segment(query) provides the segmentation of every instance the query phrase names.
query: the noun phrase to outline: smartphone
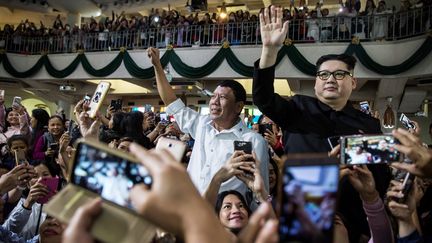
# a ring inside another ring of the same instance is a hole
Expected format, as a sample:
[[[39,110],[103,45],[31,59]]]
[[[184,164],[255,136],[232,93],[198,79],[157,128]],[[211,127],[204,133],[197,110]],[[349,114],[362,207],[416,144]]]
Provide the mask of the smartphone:
[[[87,111],[89,115],[90,118],[95,118],[96,116],[96,114],[102,104],[105,97],[108,92],[111,85],[109,82],[105,82],[103,81],[99,83],[89,103],[89,110]]]
[[[19,165],[27,162],[27,160],[25,155],[24,150],[18,149],[16,150],[14,150],[15,156],[15,161],[17,166]]]
[[[247,154],[252,154],[252,143],[249,141],[234,141],[234,150],[237,151],[243,151]]]
[[[144,105],[145,111],[146,112],[152,112],[152,106],[150,104],[146,104]]]
[[[165,112],[161,112],[159,116],[160,118],[160,122],[164,124],[168,124],[169,123],[168,118],[168,116]]]
[[[360,135],[346,136],[342,137],[341,142],[341,163],[346,165],[365,164],[390,163],[393,162],[401,161],[403,157],[400,152],[395,149],[394,145],[399,143],[397,139],[392,136],[393,135]]]
[[[0,90],[0,97],[4,98],[5,92],[5,90]]]
[[[252,154],[252,142],[248,141],[234,141],[234,150],[237,151],[243,151],[247,154]],[[252,177],[253,175],[254,174],[248,171],[244,171],[247,177],[248,176]]]
[[[370,107],[368,101],[363,101],[359,103],[360,105],[360,110],[366,114],[371,115],[371,112]]]
[[[88,203],[98,197],[102,197],[103,202],[101,213],[96,217],[90,230],[91,235],[102,242],[113,243],[143,243],[150,242],[154,236],[156,228],[133,210],[129,198],[129,191],[136,183],[143,183],[151,186],[151,178],[145,168],[139,164],[139,160],[131,155],[109,147],[97,141],[79,140],[77,144],[77,149],[72,159],[73,163],[70,173],[70,183],[52,198],[43,208],[44,212],[57,218],[64,223],[69,223],[76,210],[81,206]]]
[[[284,164],[280,181],[278,204],[276,209],[279,216],[279,232],[280,242],[325,243],[333,243],[333,236],[334,218],[336,206],[339,177],[339,162],[334,158],[329,158],[327,154],[290,154]],[[311,231],[311,225],[315,227]]]
[[[49,193],[45,196],[37,200],[38,203],[43,204],[47,203],[51,198],[51,197],[55,195],[58,190],[59,182],[59,178],[57,177],[44,177],[41,179],[41,183],[47,187],[49,191]]]
[[[164,137],[160,137],[158,140],[157,144],[155,149],[158,150],[165,149],[170,152],[173,157],[174,157],[176,161],[181,162],[185,153],[187,145],[187,144],[179,140],[176,140]]]
[[[116,99],[118,100],[111,100],[110,106],[114,108],[115,111],[118,111],[122,109],[122,100],[120,99]]]
[[[411,129],[415,130],[416,128],[415,124],[403,113],[401,113],[400,119],[399,119],[402,124],[405,128],[409,130],[410,129]]]
[[[340,144],[340,142],[341,136],[331,136],[333,137],[328,137],[327,140],[328,143],[331,149],[332,149],[338,145]]]
[[[21,104],[22,98],[18,96],[15,96],[13,99],[12,106],[14,107],[21,106]]]
[[[70,136],[72,133],[72,132],[74,125],[74,120],[70,119],[69,121],[68,130]]]
[[[86,94],[83,99],[85,102],[89,102],[91,99],[91,97],[90,96]]]
[[[58,151],[59,149],[59,144],[57,143],[50,143],[49,147],[50,147],[51,150]]]
[[[271,131],[272,133],[273,131],[272,124],[268,124],[270,123],[266,124],[261,124],[257,125],[259,126],[259,133],[264,136],[264,133],[267,132],[267,129]]]
[[[140,165],[137,159],[120,151],[111,149],[106,146],[99,146],[92,143],[84,142],[78,144],[72,172],[71,182],[93,192],[99,194],[103,198],[116,204],[123,207],[132,208],[129,198],[129,192],[135,184],[144,183],[151,186],[151,178],[144,167]]]
[[[403,198],[395,198],[395,200],[399,203],[405,203],[413,186],[415,176],[408,172],[404,170],[398,170],[396,173],[395,177],[394,175],[394,180],[396,180],[400,182],[402,182],[403,189],[402,192],[404,196]]]

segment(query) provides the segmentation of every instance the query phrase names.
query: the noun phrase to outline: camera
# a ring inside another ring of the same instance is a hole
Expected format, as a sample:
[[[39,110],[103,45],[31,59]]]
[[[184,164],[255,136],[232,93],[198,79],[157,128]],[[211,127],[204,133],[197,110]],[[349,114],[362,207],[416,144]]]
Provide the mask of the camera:
[[[57,143],[50,143],[49,147],[50,147],[51,150],[58,151],[59,149],[59,144]]]
[[[267,129],[271,131],[272,133],[273,131],[272,124],[268,123],[269,124],[259,124],[259,133],[264,136],[264,133],[268,132],[267,131]]]
[[[111,100],[110,106],[114,108],[115,111],[121,110],[122,108],[122,100],[120,99],[116,99],[118,100]]]
[[[348,136],[342,137],[341,142],[341,163],[349,165],[360,164],[366,164],[389,163],[399,161],[402,159],[401,153],[394,148],[394,145],[399,143],[397,139],[392,136],[393,135],[360,135]]]

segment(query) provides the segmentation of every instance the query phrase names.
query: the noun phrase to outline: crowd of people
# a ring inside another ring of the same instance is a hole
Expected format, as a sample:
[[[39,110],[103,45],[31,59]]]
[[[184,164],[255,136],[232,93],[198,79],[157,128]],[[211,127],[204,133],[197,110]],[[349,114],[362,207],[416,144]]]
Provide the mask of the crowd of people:
[[[149,16],[129,16],[112,12],[112,16],[98,19],[91,18],[80,26],[62,22],[60,14],[55,20],[51,27],[42,22],[38,25],[28,20],[23,21],[17,26],[6,24],[0,32],[1,39],[0,46],[14,52],[38,53],[42,51],[57,52],[74,52],[80,49],[91,51],[111,50],[123,47],[131,48],[164,47],[170,44],[177,47],[188,47],[194,45],[218,45],[226,40],[233,44],[255,44],[261,41],[258,22],[258,16],[247,11],[240,10],[228,13],[224,16],[217,13],[206,13],[200,16],[197,12],[185,16],[174,10],[166,10],[152,9]],[[302,42],[331,41],[348,41],[355,36],[362,39],[381,40],[411,36],[422,33],[429,29],[431,16],[430,1],[424,0],[414,4],[407,0],[402,1],[400,10],[396,11],[383,0],[376,3],[372,0],[367,1],[363,11],[360,2],[352,0],[342,3],[338,12],[330,12],[328,8],[324,7],[322,2],[317,3],[314,9],[309,9],[305,6],[295,7],[291,4],[283,10],[283,19],[291,22],[288,33],[291,39]]]
[[[209,115],[202,115],[188,107],[178,98],[165,75],[157,48],[148,48],[147,55],[154,68],[158,92],[166,107],[166,113],[173,117],[170,124],[160,120],[160,114],[140,111],[125,112],[110,106],[105,114],[98,113],[94,119],[87,114],[88,101],[82,100],[75,105],[73,118],[67,119],[62,113],[51,116],[43,109],[34,109],[29,113],[18,103],[6,109],[3,97],[0,97],[1,154],[0,201],[0,240],[6,242],[96,242],[90,228],[103,209],[104,200],[96,199],[80,207],[67,225],[59,221],[59,215],[45,215],[43,208],[53,190],[47,181],[56,181],[57,192],[70,183],[72,156],[76,148],[73,142],[80,137],[97,140],[113,149],[134,155],[152,178],[151,186],[141,183],[132,186],[129,197],[133,210],[164,232],[155,235],[153,242],[279,242],[279,231],[277,213],[277,199],[281,197],[278,184],[289,177],[292,189],[285,197],[292,198],[288,209],[301,225],[295,225],[298,239],[302,242],[323,242],[323,238],[307,241],[302,236],[316,235],[317,227],[334,231],[334,242],[432,242],[431,228],[432,218],[432,152],[419,138],[419,125],[412,131],[397,129],[391,134],[401,142],[395,148],[406,156],[406,161],[389,164],[384,163],[367,165],[342,166],[333,173],[327,168],[324,177],[314,182],[320,189],[322,181],[334,174],[340,186],[327,182],[329,188],[338,189],[338,195],[329,191],[322,194],[320,201],[304,198],[307,188],[292,180],[294,171],[287,172],[281,154],[325,153],[325,157],[338,158],[341,149],[339,145],[332,149],[327,142],[328,137],[358,134],[376,134],[382,132],[379,120],[354,108],[348,101],[357,81],[353,73],[356,61],[354,57],[345,54],[321,56],[318,60],[315,87],[315,97],[296,95],[288,100],[276,94],[273,85],[278,50],[282,44],[289,29],[287,21],[283,21],[282,9],[272,6],[260,15],[260,30],[263,43],[261,58],[254,63],[253,102],[264,113],[257,123],[249,128],[240,117],[247,98],[245,89],[238,82],[231,80],[222,81],[213,92],[209,102]],[[183,141],[189,145],[186,155],[180,163],[164,150],[153,150],[162,136]],[[405,190],[406,186],[399,179],[405,176],[394,177],[392,171],[414,174],[411,191]],[[242,141],[245,149],[238,149],[235,144]],[[317,209],[317,204],[322,213],[312,215]],[[319,226],[309,222],[319,222]]]

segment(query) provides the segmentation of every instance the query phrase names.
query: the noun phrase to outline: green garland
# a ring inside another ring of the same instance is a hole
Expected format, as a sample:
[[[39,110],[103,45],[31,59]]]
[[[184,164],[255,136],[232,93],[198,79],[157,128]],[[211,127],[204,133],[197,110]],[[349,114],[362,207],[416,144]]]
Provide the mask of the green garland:
[[[100,69],[96,69],[91,65],[83,51],[80,51],[72,63],[62,70],[55,69],[46,53],[42,55],[33,67],[26,71],[22,72],[17,71],[10,62],[7,55],[4,51],[0,52],[0,62],[6,71],[12,76],[18,78],[29,78],[36,74],[44,66],[51,77],[58,78],[64,78],[72,74],[81,62],[83,69],[90,75],[97,77],[105,77],[110,75],[118,69],[122,62],[131,76],[142,79],[150,79],[154,77],[154,71],[152,67],[146,68],[139,67],[126,50],[122,47],[119,53],[107,66]],[[204,65],[200,67],[191,67],[184,63],[170,45],[167,50],[161,58],[161,62],[164,67],[170,63],[176,72],[183,77],[191,79],[197,79],[206,77],[215,71],[225,59],[233,70],[245,77],[253,77],[253,66],[247,66],[240,61],[233,52],[228,43],[224,43],[218,52]],[[348,46],[344,53],[355,55],[364,66],[373,72],[384,75],[394,75],[402,73],[408,70],[422,61],[432,51],[432,36],[427,34],[427,37],[418,50],[402,63],[392,66],[384,66],[374,61],[368,54],[362,45],[355,39]],[[314,76],[316,69],[315,65],[309,62],[288,39],[278,53],[276,65],[280,63],[286,55],[296,68],[306,75]]]

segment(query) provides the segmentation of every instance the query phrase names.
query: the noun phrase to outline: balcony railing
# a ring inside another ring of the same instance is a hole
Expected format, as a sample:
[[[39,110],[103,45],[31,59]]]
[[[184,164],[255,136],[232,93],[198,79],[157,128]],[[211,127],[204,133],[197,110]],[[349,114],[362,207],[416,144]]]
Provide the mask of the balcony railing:
[[[241,22],[239,23],[197,25],[174,27],[146,28],[135,31],[89,33],[80,32],[72,35],[33,37],[20,36],[16,34],[8,36],[0,36],[0,48],[12,53],[33,54],[39,54],[43,52],[52,53],[66,53],[75,52],[80,49],[87,51],[107,51],[118,50],[122,47],[129,49],[144,49],[151,46],[161,48],[165,47],[169,44],[175,47],[208,46],[219,46],[226,40],[232,45],[261,45],[261,40],[259,28],[259,22]],[[351,17],[345,16],[299,19],[291,20],[287,37],[298,43],[331,42],[350,41],[355,35],[363,41],[384,40],[395,40],[424,34],[431,29],[431,7],[429,6],[404,12]]]

